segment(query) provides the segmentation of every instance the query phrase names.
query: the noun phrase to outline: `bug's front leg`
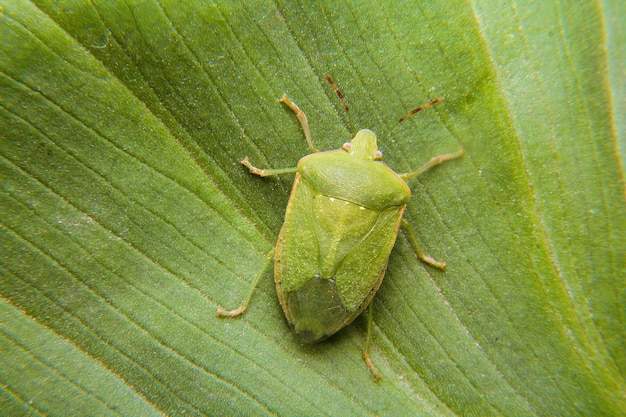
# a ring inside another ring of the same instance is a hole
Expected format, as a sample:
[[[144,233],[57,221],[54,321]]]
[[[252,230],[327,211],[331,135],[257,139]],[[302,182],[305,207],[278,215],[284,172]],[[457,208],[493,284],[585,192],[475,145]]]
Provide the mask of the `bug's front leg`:
[[[428,170],[445,162],[462,157],[464,154],[463,148],[455,152],[447,154],[439,155],[434,157],[428,162],[416,170],[412,172],[400,174],[400,177],[406,180],[415,177]]]
[[[288,98],[286,94],[283,94],[282,98],[278,101],[287,105],[296,115],[302,127],[308,145],[311,152],[318,152],[314,146],[312,140],[307,118],[305,113],[293,102]]]

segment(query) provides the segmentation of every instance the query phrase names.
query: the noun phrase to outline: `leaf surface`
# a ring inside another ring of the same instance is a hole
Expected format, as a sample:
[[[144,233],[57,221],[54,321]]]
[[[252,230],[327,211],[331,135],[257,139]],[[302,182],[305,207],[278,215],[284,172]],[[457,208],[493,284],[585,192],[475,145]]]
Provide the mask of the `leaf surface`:
[[[0,377],[3,413],[18,415],[232,415],[427,415],[618,415],[625,408],[626,334],[625,330],[626,224],[624,173],[626,138],[624,6],[618,1],[561,3],[437,2],[413,6],[391,2],[247,2],[65,2],[12,0],[0,2],[0,162],[2,193]],[[278,236],[293,177],[252,177],[238,162],[246,155],[257,167],[292,167],[308,150],[294,113],[277,102],[284,92],[306,112],[317,149],[337,149],[360,127],[377,132],[386,163],[399,173],[417,168],[433,156],[463,148],[466,156],[411,180],[413,195],[406,212],[426,253],[449,264],[445,273],[418,262],[404,234],[400,234],[375,304],[373,358],[384,378],[375,384],[361,358],[366,320],[360,319],[328,341],[312,346],[300,346],[284,320],[269,272],[263,278],[246,314],[232,321],[214,318],[217,307],[236,308]],[[440,96],[446,100],[396,126],[396,121],[409,110]],[[347,98],[349,114],[322,77],[329,73]]]

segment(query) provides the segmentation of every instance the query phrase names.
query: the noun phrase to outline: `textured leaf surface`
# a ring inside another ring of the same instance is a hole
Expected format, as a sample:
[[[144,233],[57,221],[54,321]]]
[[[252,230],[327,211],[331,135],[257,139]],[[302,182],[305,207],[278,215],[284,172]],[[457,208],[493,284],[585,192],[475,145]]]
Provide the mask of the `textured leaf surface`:
[[[388,2],[344,3],[240,2],[65,2],[12,0],[0,2],[0,161],[2,192],[0,375],[3,415],[477,415],[618,415],[625,408],[626,336],[625,328],[626,212],[624,181],[626,134],[625,6],[620,1],[560,3],[432,2],[417,7]],[[294,115],[276,101],[285,92],[307,113],[317,148],[336,149],[358,128],[368,127],[379,134],[386,162],[400,173],[420,165],[435,155],[463,148],[467,156],[410,181],[414,192],[407,213],[427,253],[449,264],[445,273],[419,263],[402,233],[390,258],[387,276],[375,299],[374,359],[384,376],[375,384],[360,357],[365,325],[362,319],[322,344],[301,347],[286,325],[269,274],[262,281],[246,315],[233,321],[214,319],[217,306],[236,307],[276,240],[293,178],[254,179],[237,162],[247,155],[258,166],[289,167],[308,151]],[[436,96],[447,100],[389,132],[397,118]],[[349,117],[322,77],[327,72],[337,81],[351,106]]]

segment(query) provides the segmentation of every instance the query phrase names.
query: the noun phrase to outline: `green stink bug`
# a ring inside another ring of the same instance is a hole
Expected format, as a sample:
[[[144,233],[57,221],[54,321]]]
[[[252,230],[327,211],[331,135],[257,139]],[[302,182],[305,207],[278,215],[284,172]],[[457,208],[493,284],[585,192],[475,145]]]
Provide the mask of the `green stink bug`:
[[[368,305],[380,286],[400,227],[404,230],[415,253],[421,260],[443,270],[446,264],[434,260],[422,252],[409,223],[402,218],[412,191],[405,181],[441,163],[461,156],[463,151],[437,156],[415,171],[399,175],[381,161],[382,157],[375,134],[366,128],[358,131],[351,141],[336,150],[318,152],[313,146],[306,116],[285,94],[280,101],[294,111],[301,125],[312,153],[300,159],[296,168],[274,169],[261,169],[253,167],[246,156],[242,162],[252,173],[263,177],[287,173],[296,173],[282,228],[275,248],[268,254],[266,265],[257,276],[247,297],[238,309],[229,311],[218,309],[217,317],[235,317],[245,311],[256,285],[273,258],[276,287],[281,306],[290,325],[304,343],[314,343],[329,337],[354,320]],[[363,357],[377,380],[378,375],[369,357],[369,342],[372,316],[370,311],[367,336]],[[443,100],[437,99],[413,110],[398,120],[398,124],[409,116]],[[325,76],[347,109],[345,100],[330,78]]]

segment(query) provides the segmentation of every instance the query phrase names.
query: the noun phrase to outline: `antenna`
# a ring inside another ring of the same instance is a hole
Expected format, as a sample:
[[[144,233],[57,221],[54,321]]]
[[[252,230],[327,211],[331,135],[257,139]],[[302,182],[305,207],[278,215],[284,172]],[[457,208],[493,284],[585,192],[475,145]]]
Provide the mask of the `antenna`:
[[[423,105],[412,110],[405,115],[401,117],[396,125],[400,123],[409,117],[421,111],[438,103],[443,101],[445,99],[443,98],[437,98]]]
[[[354,127],[352,122],[351,115],[349,111],[349,107],[343,95],[334,82],[328,74],[323,74],[324,77],[333,89],[342,103],[348,116],[348,121],[352,135],[355,133],[353,127]]]
[[[410,111],[406,114],[404,116],[400,117],[396,124],[387,132],[381,136],[381,142],[385,138],[402,122],[413,115],[422,111],[434,105],[443,101],[445,98],[441,97],[430,101]]]

